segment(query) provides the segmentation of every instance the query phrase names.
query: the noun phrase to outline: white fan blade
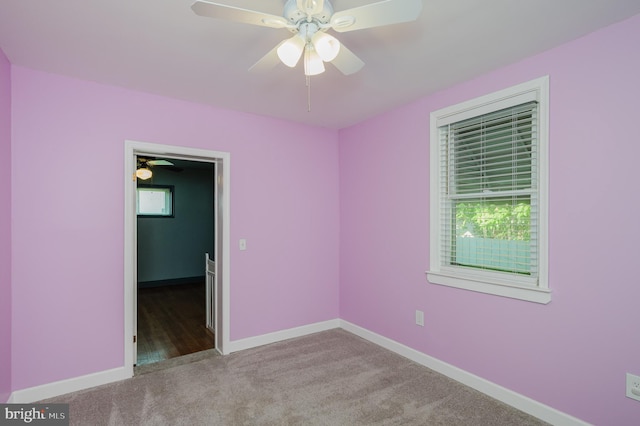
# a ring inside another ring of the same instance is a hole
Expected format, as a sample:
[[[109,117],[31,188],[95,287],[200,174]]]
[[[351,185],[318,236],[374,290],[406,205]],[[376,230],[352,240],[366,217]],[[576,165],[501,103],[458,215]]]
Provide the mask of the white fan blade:
[[[150,160],[146,162],[148,165],[155,166],[171,166],[174,164],[170,162],[171,161],[160,159],[162,160]]]
[[[275,28],[281,28],[285,27],[289,24],[286,18],[279,16],[222,4],[199,0],[192,4],[191,8],[196,14],[200,16],[227,20],[236,22],[268,27]]]
[[[340,71],[345,75],[349,75],[357,72],[364,66],[364,62],[352,52],[342,43],[339,52],[337,56],[331,63]]]
[[[253,65],[249,69],[250,72],[264,72],[268,71],[272,69],[281,62],[278,56],[277,51],[278,48],[288,40],[283,40],[264,56]]]
[[[385,0],[383,1],[337,12],[333,14],[330,23],[333,29],[338,32],[344,32],[411,21],[416,20],[421,12],[422,6],[422,0]]]

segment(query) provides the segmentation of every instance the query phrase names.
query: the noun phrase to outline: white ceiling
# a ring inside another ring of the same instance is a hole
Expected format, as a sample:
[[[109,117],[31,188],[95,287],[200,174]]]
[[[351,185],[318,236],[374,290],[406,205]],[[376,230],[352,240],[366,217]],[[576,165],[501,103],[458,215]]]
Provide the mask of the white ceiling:
[[[329,64],[325,73],[311,79],[311,111],[307,112],[307,90],[301,65],[292,70],[281,64],[267,73],[248,73],[248,68],[290,34],[287,30],[261,27],[196,16],[190,8],[192,0],[0,0],[0,46],[13,64],[45,71],[212,105],[224,108],[283,118],[292,121],[337,129],[353,124],[379,113],[579,37],[600,28],[640,13],[640,0],[423,0],[422,14],[416,22],[336,34],[340,41],[365,62],[364,69],[346,77]],[[283,0],[214,0],[221,3],[282,16]],[[371,3],[377,0],[333,0],[336,11]]]

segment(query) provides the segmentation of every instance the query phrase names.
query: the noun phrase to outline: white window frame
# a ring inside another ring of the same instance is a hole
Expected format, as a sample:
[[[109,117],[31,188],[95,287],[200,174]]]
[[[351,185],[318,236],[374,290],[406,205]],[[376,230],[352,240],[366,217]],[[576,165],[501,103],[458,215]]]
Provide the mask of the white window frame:
[[[138,217],[153,218],[175,218],[175,210],[174,193],[175,190],[173,185],[149,185],[146,184],[142,185],[138,185],[136,192],[136,212]],[[141,195],[148,192],[164,194],[164,202],[162,211],[141,211]]]
[[[549,77],[545,76],[540,78],[493,93],[435,111],[430,114],[430,268],[426,273],[427,279],[430,283],[545,304],[551,302],[551,294],[548,284],[548,157]],[[537,164],[539,213],[538,224],[538,251],[539,259],[537,279],[516,276],[472,268],[464,268],[445,265],[441,256],[441,219],[441,201],[440,126],[447,124],[486,114],[532,100],[538,101],[538,150],[539,160]]]

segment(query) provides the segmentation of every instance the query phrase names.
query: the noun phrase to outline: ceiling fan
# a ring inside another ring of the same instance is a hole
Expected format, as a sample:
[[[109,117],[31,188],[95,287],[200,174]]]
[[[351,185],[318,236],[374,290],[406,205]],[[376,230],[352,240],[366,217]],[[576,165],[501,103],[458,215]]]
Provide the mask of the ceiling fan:
[[[158,159],[150,157],[137,157],[137,162],[136,175],[139,179],[146,180],[152,177],[153,173],[152,174],[151,168],[157,166],[162,166],[168,170],[175,172],[181,172],[183,169],[174,165],[173,163],[167,160],[163,159]]]
[[[316,75],[325,71],[324,62],[330,62],[345,75],[353,74],[363,68],[364,62],[348,49],[333,36],[326,32],[331,29],[339,33],[417,20],[422,8],[422,0],[385,0],[358,7],[335,12],[329,0],[286,0],[282,17],[275,15],[202,0],[197,0],[191,7],[196,14],[202,16],[273,28],[283,28],[289,30],[293,36],[281,42],[250,68],[250,71],[260,71],[273,68],[279,61],[292,68],[296,66],[302,56],[306,76]]]

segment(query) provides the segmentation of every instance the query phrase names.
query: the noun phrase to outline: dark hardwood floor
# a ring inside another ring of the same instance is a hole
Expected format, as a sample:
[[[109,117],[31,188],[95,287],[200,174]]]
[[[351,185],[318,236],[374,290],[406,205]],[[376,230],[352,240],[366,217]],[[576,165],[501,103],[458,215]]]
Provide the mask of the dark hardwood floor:
[[[138,289],[137,360],[138,366],[152,363],[213,348],[214,344],[213,334],[205,327],[205,283],[198,283],[146,288]]]

